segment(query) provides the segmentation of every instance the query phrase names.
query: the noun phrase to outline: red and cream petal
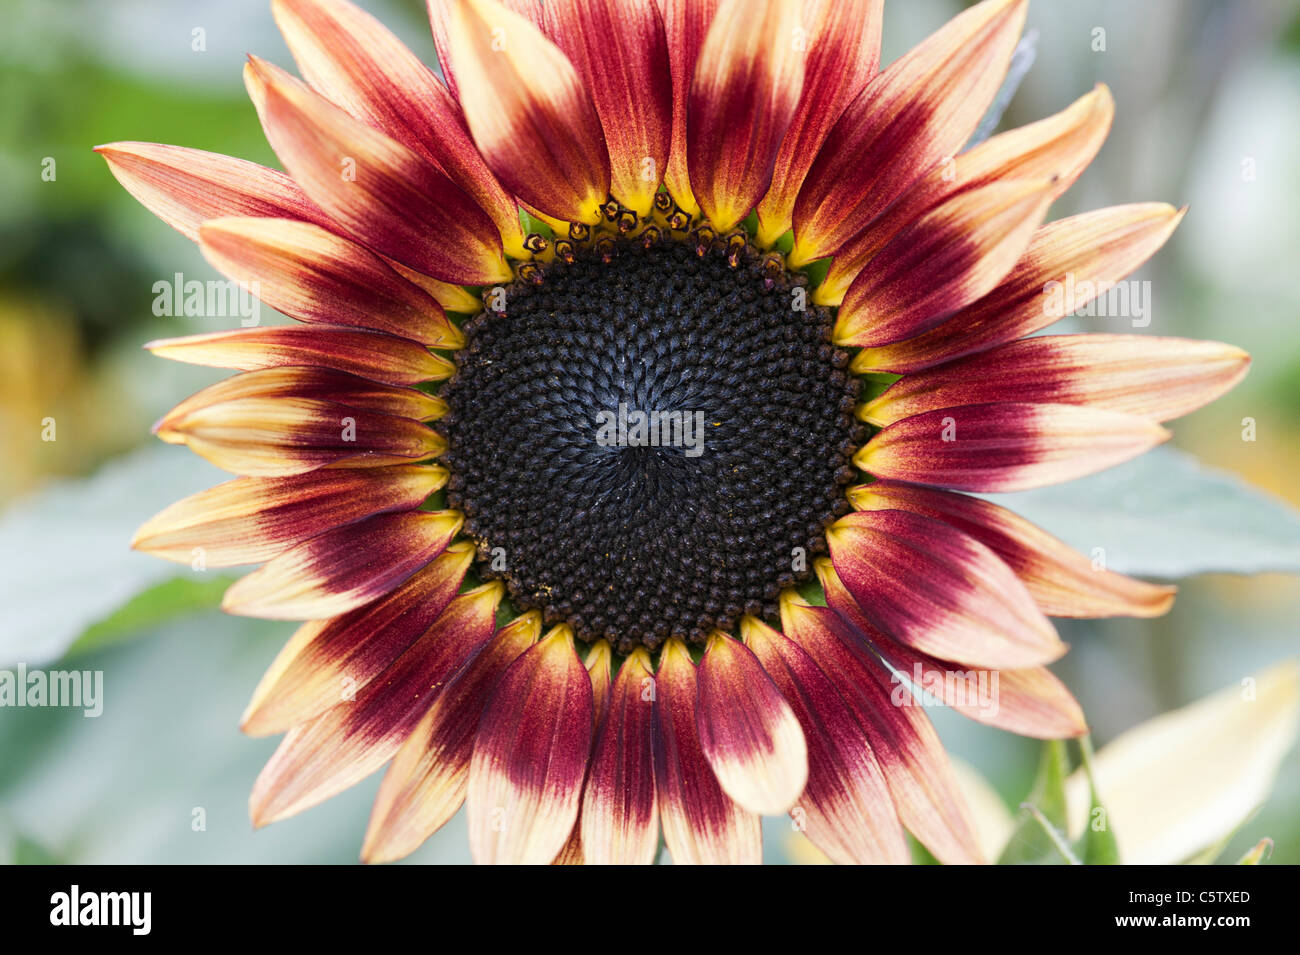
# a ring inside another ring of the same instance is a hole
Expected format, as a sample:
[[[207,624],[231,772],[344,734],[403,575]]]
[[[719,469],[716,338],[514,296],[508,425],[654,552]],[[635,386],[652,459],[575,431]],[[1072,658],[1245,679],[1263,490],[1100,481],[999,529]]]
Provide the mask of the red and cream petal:
[[[1170,438],[1170,432],[1149,419],[1123,413],[1073,405],[1006,402],[943,408],[906,418],[880,431],[853,457],[856,466],[877,477],[978,492],[1016,491],[1064,482],[1114,466],[1137,456]]]
[[[837,118],[878,72],[883,0],[816,0],[805,5],[801,35],[807,51],[804,80],[799,103],[778,153],[770,187],[757,208],[759,244],[767,248],[791,228],[795,200],[806,175]]]
[[[675,203],[691,216],[699,215],[700,208],[691,191],[687,161],[687,108],[697,59],[721,0],[657,0],[663,14],[669,49],[672,95],[672,137],[665,184]]]
[[[993,670],[968,667],[935,659],[896,642],[884,640],[878,646],[883,659],[926,693],[971,720],[1023,736],[1044,740],[1073,738],[1087,734],[1089,728],[1081,707],[1066,686],[1045,667]],[[992,694],[981,694],[980,687],[990,688]]]
[[[805,55],[796,41],[801,29],[799,4],[793,0],[721,0],[696,61],[687,104],[687,161],[690,185],[697,203],[714,228],[723,233],[738,225],[761,200],[771,184],[775,161],[798,105],[803,84]]]
[[[389,667],[432,626],[457,593],[474,556],[474,546],[468,542],[456,542],[385,597],[332,619],[304,623],[283,648],[259,683],[241,719],[241,729],[249,735],[262,736],[284,732],[319,715],[341,702],[352,702],[358,692]]]
[[[344,705],[334,706],[310,722],[293,728],[285,737],[254,784],[249,806],[253,824],[258,827],[287,817],[319,803],[365,778],[393,757],[425,713],[442,687],[492,636],[495,614],[504,588],[495,581],[455,598],[420,639],[377,679],[370,682]]]
[[[697,674],[688,649],[675,637],[664,644],[654,685],[654,763],[657,799],[665,842],[674,864],[761,864],[762,855],[760,817],[742,808],[723,791],[702,751],[696,721]]]
[[[178,501],[144,523],[134,534],[131,548],[187,565],[200,554],[206,567],[225,567],[266,561],[298,542],[322,532],[375,514],[414,509],[446,482],[447,471],[437,466],[398,466],[379,469],[329,469],[283,478],[238,478]]]
[[[433,72],[376,19],[345,0],[274,0],[272,7],[276,21],[303,76],[310,85],[332,102],[423,155],[467,194],[491,217],[501,234],[506,252],[517,258],[527,258],[517,206],[488,169],[471,138],[459,105]]]
[[[146,208],[192,241],[198,241],[200,225],[207,219],[231,216],[258,216],[294,218],[326,225],[329,220],[286,174],[240,159],[186,147],[138,142],[121,142],[95,147],[121,185]]]
[[[363,861],[371,863],[394,861],[411,853],[455,814],[465,800],[475,737],[486,702],[510,665],[534,644],[540,633],[540,614],[530,611],[500,629],[440,694],[397,753],[382,782],[373,807],[361,854]]]
[[[830,132],[799,193],[794,210],[794,246],[789,262],[797,267],[835,252],[935,165],[954,155],[971,136],[1001,84],[1023,25],[1027,7],[1025,0],[986,0],[959,15],[876,77],[848,107]]]
[[[991,502],[961,494],[885,480],[849,489],[848,496],[854,507],[860,510],[894,509],[910,511],[943,522],[967,534],[993,550],[1018,575],[1045,614],[1062,617],[1158,616],[1168,611],[1177,588],[1151,584],[1094,566],[1088,558],[1019,516]]]
[[[696,706],[696,718],[701,748],[724,791],[742,807],[758,814],[773,815],[789,811],[801,794],[808,779],[808,758],[803,733],[794,713],[752,652],[742,644],[715,630],[697,670],[698,696]]]
[[[881,427],[910,416],[944,407],[1005,401],[1083,405],[1164,421],[1189,413],[1223,395],[1245,376],[1251,360],[1241,349],[1220,342],[1135,335],[1087,334],[1028,338],[905,376],[858,411],[861,419]]]
[[[608,641],[601,639],[589,646],[584,661],[591,680],[593,696],[593,747],[603,728],[611,706],[613,651]],[[581,836],[582,830],[582,811],[580,803],[579,812],[564,846],[551,864],[556,865],[585,865],[585,859]],[[583,790],[585,797],[586,783],[584,779]]]
[[[942,204],[899,233],[852,283],[838,312],[834,333],[836,344],[865,347],[911,337],[937,324],[946,316],[987,294],[1003,279],[1024,252],[1055,194],[1052,179],[996,182],[961,193]]]
[[[855,372],[883,371],[905,373],[1003,344],[1036,332],[1083,306],[1140,266],[1164,244],[1186,212],[1162,203],[1145,203],[1106,208],[1048,223],[1038,230],[1021,259],[996,289],[932,329],[912,339],[863,350],[856,355],[851,366]]]
[[[652,864],[658,852],[659,824],[653,757],[653,706],[655,682],[648,652],[638,647],[625,660],[613,685],[608,716],[604,720],[595,743],[584,793],[580,823],[582,851],[586,864]]]
[[[574,649],[572,631],[561,624],[516,660],[503,674],[480,720],[469,769],[467,800],[470,849],[479,864],[549,864],[565,846],[579,813],[593,730],[592,679]]]
[[[388,383],[404,385],[449,378],[454,371],[454,364],[412,340],[378,332],[341,326],[313,327],[288,325],[244,328],[151,341],[143,347],[161,357],[205,366],[242,370],[265,369],[286,366],[307,366],[332,369]]]
[[[655,0],[551,0],[543,5],[547,33],[573,65],[590,94],[601,124],[610,160],[610,191],[615,199],[644,219],[651,214],[654,197],[666,167],[672,131],[672,92],[668,50],[662,15]]]
[[[303,191],[343,229],[373,249],[438,279],[465,284],[488,284],[513,278],[503,256],[501,238],[491,218],[463,191],[420,154],[352,116],[270,64],[252,57],[244,75],[272,148]]]
[[[579,819],[564,846],[556,857],[551,861],[551,865],[585,865],[581,842],[580,819]]]
[[[361,327],[400,335],[431,348],[460,348],[465,338],[447,319],[440,304],[367,249],[311,223],[276,218],[222,218],[205,222],[200,229],[200,249],[211,264],[276,310],[305,322]]]
[[[245,397],[198,406],[202,392],[165,417],[155,428],[158,437],[170,444],[182,444],[219,467],[240,476],[277,477],[304,473],[323,467],[372,467],[412,463],[441,454],[446,448],[443,438],[422,422],[398,415],[378,413],[328,400],[276,397]]]
[[[754,618],[746,616],[741,623],[742,635],[795,713],[808,744],[808,783],[791,815],[795,823],[833,861],[843,864],[907,864],[911,857],[885,780],[863,728],[823,670],[793,641]]]
[[[799,604],[790,592],[782,600],[782,624],[784,631],[810,655],[828,676],[865,730],[903,824],[944,864],[973,864],[985,861],[975,837],[968,810],[941,743],[919,702],[877,659],[863,647],[833,610]]]
[[[446,403],[441,399],[414,388],[386,385],[374,380],[327,368],[291,365],[244,372],[216,382],[182,401],[157,422],[154,431],[165,432],[191,412],[219,403],[248,398],[281,398],[318,399],[369,411],[409,418],[416,421],[431,421],[446,414]]]
[[[933,169],[835,254],[826,276],[813,295],[816,304],[840,305],[847,289],[868,262],[905,228],[951,196],[1001,180],[1053,179],[1052,194],[1054,198],[1064,193],[1095,156],[1109,131],[1115,105],[1107,87],[1101,84],[1059,113],[1045,119],[995,136]]]
[[[1026,736],[1045,739],[1074,737],[1086,733],[1088,728],[1080,706],[1067,689],[1046,667],[995,670],[967,667],[930,657],[887,636],[870,623],[837,574],[829,559],[819,558],[814,564],[826,596],[827,606],[834,610],[859,638],[893,668],[941,702],[973,720]],[[980,686],[993,687],[994,705],[989,705],[977,692]]]
[[[584,663],[591,677],[593,696],[593,725],[595,733],[602,726],[608,714],[611,703],[613,652],[608,641],[601,639],[590,645],[584,658]]]
[[[482,311],[483,304],[481,299],[461,285],[445,282],[423,274],[389,258],[381,256],[388,264],[409,281],[423,289],[442,306],[445,311],[466,315],[472,315]]]
[[[463,523],[463,516],[453,511],[409,511],[396,514],[384,514],[328,530],[287,550],[229,587],[221,606],[228,613],[272,619],[297,620],[326,619],[352,610],[392,591],[446,548]]]
[[[448,88],[458,101],[460,96],[459,86],[453,66],[451,52],[450,19],[454,5],[461,0],[427,0],[427,6],[437,59]],[[545,26],[542,0],[500,0],[503,6],[529,20],[532,24],[540,29]]]
[[[593,224],[599,221],[610,189],[610,160],[596,109],[580,75],[561,50],[528,19],[492,0],[452,0],[446,19],[450,62],[457,78],[457,91],[473,138],[485,160],[503,184],[526,203],[560,220]]]
[[[1039,665],[1059,658],[1067,649],[1016,575],[989,548],[947,524],[906,511],[880,510],[847,514],[826,531],[835,570],[864,613],[882,631],[922,652],[976,666],[1017,668]]]

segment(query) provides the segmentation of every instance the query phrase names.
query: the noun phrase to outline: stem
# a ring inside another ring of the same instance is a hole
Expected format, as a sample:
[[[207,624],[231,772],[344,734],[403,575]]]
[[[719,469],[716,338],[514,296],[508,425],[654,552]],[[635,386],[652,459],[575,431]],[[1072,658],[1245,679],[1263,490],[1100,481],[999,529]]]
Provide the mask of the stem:
[[[1038,823],[1060,855],[1071,865],[1078,865],[1082,864],[1056,828],[1033,803],[1021,803],[1021,808],[1029,812]]]

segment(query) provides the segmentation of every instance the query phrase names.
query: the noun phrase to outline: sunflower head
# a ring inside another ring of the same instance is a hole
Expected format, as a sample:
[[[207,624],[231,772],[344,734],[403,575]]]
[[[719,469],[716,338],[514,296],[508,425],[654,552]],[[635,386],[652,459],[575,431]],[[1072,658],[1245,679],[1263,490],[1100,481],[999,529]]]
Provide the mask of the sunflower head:
[[[970,718],[1031,736],[1064,738],[1086,730],[1076,702],[1045,667],[1066,650],[1047,616],[1158,615],[1172,590],[1107,572],[1002,507],[962,492],[1012,491],[1072,478],[1127,459],[1168,438],[1160,423],[1210,401],[1244,375],[1247,357],[1229,345],[1121,335],[1033,336],[1136,268],[1167,239],[1183,213],[1159,202],[1120,206],[1044,224],[1047,211],[1101,147],[1114,107],[1103,85],[1048,119],[967,146],[1002,82],[1026,15],[1024,0],[985,0],[880,72],[880,0],[430,0],[440,78],[367,14],[343,0],[275,0],[272,6],[302,78],[252,56],[244,77],[282,172],[195,149],[129,142],[99,148],[124,187],[200,246],[210,263],[300,324],[209,333],[151,343],[156,354],[240,372],[182,401],[156,430],[235,474],[234,480],[170,506],[139,530],[134,546],[179,561],[201,548],[210,567],[263,563],[226,593],[228,612],[305,621],[255,690],[243,729],[287,735],[254,787],[250,812],[261,825],[318,803],[388,763],[362,850],[370,862],[405,856],[467,803],[472,851],[479,861],[652,862],[662,837],[676,862],[759,860],[759,815],[785,812],[834,861],[907,861],[904,826],[945,863],[981,859],[953,774],[919,703],[919,684]]]

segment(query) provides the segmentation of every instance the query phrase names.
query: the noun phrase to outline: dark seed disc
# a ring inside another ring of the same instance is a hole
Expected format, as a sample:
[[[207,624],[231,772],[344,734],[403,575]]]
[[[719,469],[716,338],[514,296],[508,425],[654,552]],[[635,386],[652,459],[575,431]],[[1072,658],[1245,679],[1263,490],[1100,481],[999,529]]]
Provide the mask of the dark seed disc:
[[[466,531],[479,545],[479,572],[504,579],[517,608],[540,608],[548,622],[568,621],[583,640],[608,639],[624,653],[639,643],[655,650],[670,635],[700,641],[712,627],[732,628],[743,613],[772,614],[779,589],[807,578],[826,524],[848,509],[843,496],[851,450],[863,434],[851,415],[857,386],[844,369],[846,356],[830,344],[831,319],[826,310],[803,305],[803,289],[781,284],[766,286],[758,257],[749,254],[734,268],[719,250],[700,256],[684,243],[664,242],[649,247],[619,242],[611,262],[581,251],[573,264],[549,266],[542,285],[517,284],[505,290],[504,308],[468,321],[457,372],[442,390],[451,412],[439,425],[448,438],[448,503],[466,513]]]

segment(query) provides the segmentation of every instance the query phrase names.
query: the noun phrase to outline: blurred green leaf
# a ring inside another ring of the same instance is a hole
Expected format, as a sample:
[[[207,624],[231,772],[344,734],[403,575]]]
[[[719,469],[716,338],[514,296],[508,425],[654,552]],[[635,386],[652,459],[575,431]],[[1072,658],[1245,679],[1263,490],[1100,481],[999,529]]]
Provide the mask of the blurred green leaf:
[[[0,726],[0,857],[94,864],[356,863],[381,771],[317,808],[256,831],[249,822],[247,804],[253,782],[280,740],[250,738],[238,732],[239,717],[259,677],[296,625],[203,612],[178,625],[145,630],[138,638],[86,652],[75,667],[104,672],[103,712],[92,719],[75,707],[29,707],[6,710]],[[412,862],[469,862],[463,813],[411,857]]]
[[[236,578],[230,575],[209,575],[201,579],[180,577],[164,581],[137,595],[105,619],[88,627],[67,651],[69,655],[99,648],[127,638],[147,628],[156,626],[185,615],[218,607],[224,592]]]
[[[1170,579],[1203,573],[1252,574],[1273,571],[1300,572],[1300,514],[1284,502],[1246,484],[1234,474],[1205,467],[1191,454],[1163,447],[1105,472],[1061,485],[1015,494],[987,495],[1096,559],[1100,558],[1110,570]]]
[[[1238,860],[1237,865],[1260,865],[1272,854],[1273,846],[1273,841],[1266,837],[1261,840]]]
[[[1117,865],[1121,862],[1117,841],[1111,826],[1109,814],[1099,798],[1092,766],[1092,747],[1090,737],[1086,736],[1079,740],[1083,768],[1088,780],[1090,797],[1089,817],[1082,842],[1083,862],[1088,865]]]
[[[1055,842],[1044,826],[1045,822],[1059,832],[1066,829],[1066,805],[1064,785],[1069,769],[1065,743],[1057,739],[1043,743],[1035,784],[1024,803],[1034,807],[1041,816],[1043,823],[1028,809],[1022,809],[1021,818],[997,864],[1055,864],[1065,861]]]
[[[0,518],[0,594],[5,610],[5,625],[0,631],[0,666],[21,662],[34,665],[58,658],[90,628],[102,625],[101,638],[119,629],[126,618],[112,618],[138,595],[163,581],[179,577],[206,582],[210,576],[128,549],[132,533],[146,518],[177,499],[218,481],[223,475],[206,462],[183,449],[155,444],[113,461],[87,479],[58,481],[33,496],[14,502]],[[198,596],[197,591],[166,590],[154,602],[131,609],[142,618]]]
[[[1213,865],[1219,858],[1240,829],[1239,827],[1228,834],[1217,840],[1209,847],[1195,854],[1180,864],[1186,865]]]

